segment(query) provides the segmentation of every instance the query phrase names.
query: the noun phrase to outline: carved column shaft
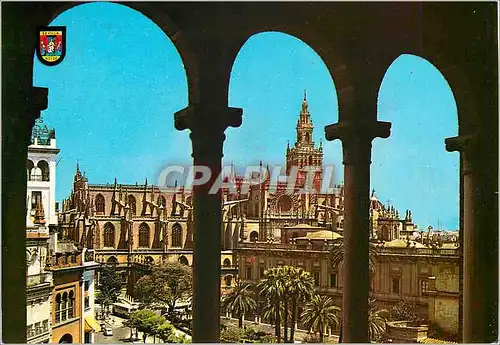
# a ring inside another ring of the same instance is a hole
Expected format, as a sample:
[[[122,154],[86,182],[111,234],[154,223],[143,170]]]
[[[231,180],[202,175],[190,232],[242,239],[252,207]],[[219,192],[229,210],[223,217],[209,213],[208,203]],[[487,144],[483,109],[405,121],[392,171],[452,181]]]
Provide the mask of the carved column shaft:
[[[224,131],[228,125],[240,125],[242,109],[226,108],[216,109],[198,106],[191,106],[175,114],[175,124],[177,129],[191,128],[190,136],[192,143],[193,151],[192,156],[194,165],[206,166],[211,170],[211,176],[209,182],[198,186],[193,186],[194,247],[193,256],[193,342],[219,342],[220,324],[220,270],[222,213],[221,212],[221,193],[213,194],[209,193],[211,187],[221,171],[221,161],[223,154]]]
[[[370,286],[369,275],[369,204],[371,149],[371,142],[374,137],[388,137],[390,133],[390,123],[382,122],[351,122],[345,121],[325,128],[327,140],[341,139],[343,148],[344,180],[344,270],[342,331],[344,343],[370,343],[368,327],[369,295]]]
[[[491,209],[492,202],[490,198],[496,198],[490,186],[486,183],[488,171],[483,158],[478,155],[481,150],[482,143],[474,136],[461,136],[453,138],[446,139],[446,147],[448,151],[460,151],[462,171],[461,177],[463,226],[462,250],[463,256],[463,323],[462,328],[463,342],[468,343],[484,342],[495,342],[495,327],[492,323],[497,312],[498,300],[498,227],[490,221],[495,210]]]

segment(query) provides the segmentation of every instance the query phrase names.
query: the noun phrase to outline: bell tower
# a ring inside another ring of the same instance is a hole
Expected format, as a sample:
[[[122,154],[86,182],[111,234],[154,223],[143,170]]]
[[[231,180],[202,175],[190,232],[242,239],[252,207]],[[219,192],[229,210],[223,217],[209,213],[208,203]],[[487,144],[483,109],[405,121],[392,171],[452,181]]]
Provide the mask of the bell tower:
[[[316,167],[319,169],[315,174],[313,182],[313,187],[318,193],[321,187],[323,150],[321,140],[318,147],[315,147],[315,143],[313,140],[313,133],[314,127],[308,107],[307,96],[306,91],[304,91],[304,97],[302,102],[301,109],[297,123],[296,130],[297,135],[295,145],[291,148],[287,144],[286,159],[286,170],[288,177],[293,166],[298,167],[297,188],[303,187],[306,181],[307,167]]]

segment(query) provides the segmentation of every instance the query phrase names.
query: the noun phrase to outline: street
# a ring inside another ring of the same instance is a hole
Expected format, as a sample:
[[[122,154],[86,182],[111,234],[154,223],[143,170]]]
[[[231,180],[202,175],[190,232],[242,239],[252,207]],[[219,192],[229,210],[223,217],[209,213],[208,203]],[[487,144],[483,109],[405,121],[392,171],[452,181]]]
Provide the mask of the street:
[[[125,342],[130,342],[130,328],[122,325],[125,319],[113,315],[105,322],[107,327],[111,328],[113,331],[113,336],[106,336],[101,332],[96,332],[95,337],[95,343],[101,344],[107,344]],[[140,339],[134,341],[134,343],[142,343],[142,332],[138,332],[138,338]],[[189,339],[192,337],[177,329],[176,330],[176,335],[185,335]],[[147,337],[146,343],[153,343],[154,337]],[[158,338],[156,338],[156,343],[162,343],[162,341]],[[100,323],[105,321],[97,321]],[[111,321],[114,320],[114,323]]]

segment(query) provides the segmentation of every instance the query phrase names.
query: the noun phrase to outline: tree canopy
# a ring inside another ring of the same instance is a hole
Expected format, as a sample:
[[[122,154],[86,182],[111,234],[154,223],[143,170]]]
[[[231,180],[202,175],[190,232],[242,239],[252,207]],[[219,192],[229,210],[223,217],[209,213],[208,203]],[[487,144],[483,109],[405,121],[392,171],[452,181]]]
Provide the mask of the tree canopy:
[[[192,293],[192,272],[191,268],[177,262],[169,262],[157,266],[153,266],[151,272],[138,280],[135,287],[135,294],[137,299],[146,305],[150,305],[155,304],[168,306],[169,313],[173,312],[178,301],[183,299],[188,300]]]

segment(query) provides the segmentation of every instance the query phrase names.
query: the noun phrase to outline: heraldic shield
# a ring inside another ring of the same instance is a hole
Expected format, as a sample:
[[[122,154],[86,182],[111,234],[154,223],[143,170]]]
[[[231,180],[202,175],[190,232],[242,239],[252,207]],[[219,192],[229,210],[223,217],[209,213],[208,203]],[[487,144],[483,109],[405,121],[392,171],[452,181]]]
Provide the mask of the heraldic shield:
[[[41,27],[37,29],[38,39],[36,51],[38,58],[43,64],[51,66],[56,65],[63,61],[66,54],[66,27],[60,26],[53,26],[51,27]]]

